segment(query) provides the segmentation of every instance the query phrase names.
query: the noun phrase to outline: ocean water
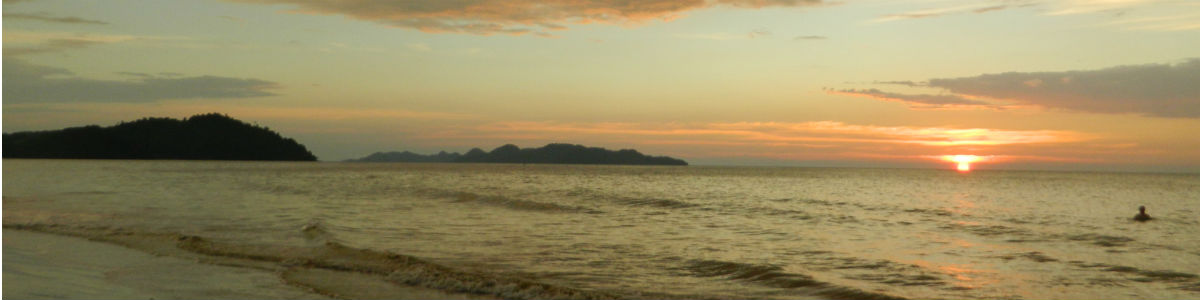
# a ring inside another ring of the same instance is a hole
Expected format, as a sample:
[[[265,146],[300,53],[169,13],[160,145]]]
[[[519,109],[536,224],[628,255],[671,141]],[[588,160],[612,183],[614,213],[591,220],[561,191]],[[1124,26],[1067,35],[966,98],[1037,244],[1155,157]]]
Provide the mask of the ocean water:
[[[156,161],[3,160],[3,226],[90,236],[119,235],[125,240],[173,235],[176,247],[199,255],[257,260],[282,266],[349,271],[377,275],[394,283],[508,298],[997,299],[1200,299],[1200,174],[1087,173],[977,170],[966,174],[948,170],[726,167],[674,167],[483,164],[389,164]],[[1155,219],[1144,224],[1130,220],[1142,204]]]

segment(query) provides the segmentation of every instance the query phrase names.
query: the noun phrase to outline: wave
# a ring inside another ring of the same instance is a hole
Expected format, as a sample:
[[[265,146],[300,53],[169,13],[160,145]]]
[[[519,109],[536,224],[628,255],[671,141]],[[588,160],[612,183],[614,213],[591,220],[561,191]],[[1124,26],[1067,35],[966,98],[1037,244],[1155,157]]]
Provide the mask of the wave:
[[[640,206],[662,208],[669,208],[673,209],[695,207],[699,205],[676,200],[653,198],[636,198],[622,197],[620,198],[616,198],[615,202],[625,205],[632,206]]]
[[[353,248],[334,242],[315,247],[240,244],[210,240],[204,237],[174,233],[151,233],[99,227],[94,228],[37,224],[6,225],[5,228],[61,234],[114,243],[156,254],[189,257],[201,255],[204,262],[277,271],[291,284],[309,287],[321,294],[341,298],[362,293],[360,285],[354,284],[335,285],[323,284],[332,281],[327,274],[350,273],[338,275],[341,279],[371,275],[375,279],[402,286],[416,286],[465,295],[484,295],[508,299],[617,299],[628,298],[613,292],[585,290],[490,274],[465,272],[407,255],[364,249]],[[383,298],[397,298],[405,295],[383,295]],[[672,296],[666,295],[648,295],[655,298]]]
[[[1129,266],[1117,265],[1101,263],[1088,263],[1081,261],[1070,261],[1069,264],[1079,268],[1099,270],[1113,273],[1120,276],[1120,280],[1125,280],[1131,283],[1161,283],[1170,288],[1187,291],[1200,292],[1200,275],[1169,270],[1147,270]],[[1090,278],[1087,283],[1103,285],[1108,284],[1124,285],[1111,278],[1098,277],[1100,278]]]
[[[589,208],[576,206],[572,206],[518,199],[511,198],[497,195],[482,195],[466,192],[458,192],[452,194],[453,202],[459,203],[470,202],[489,205],[493,205],[510,209],[528,211],[551,212],[567,212],[597,214],[604,212]]]
[[[814,218],[814,216],[805,211],[792,209],[759,208],[758,208],[756,210],[762,211],[763,215],[772,216],[777,216],[789,218],[795,220],[809,220]],[[829,219],[837,220],[833,218]]]
[[[1066,239],[1074,241],[1081,241],[1090,242],[1096,245],[1104,247],[1111,247],[1124,246],[1129,243],[1135,241],[1134,239],[1121,236],[1113,236],[1090,233],[1085,234],[1081,234],[1066,236]]]
[[[951,212],[943,209],[931,209],[913,208],[908,209],[904,209],[903,212],[921,214],[929,216],[935,216],[940,217],[951,216],[955,215]]]
[[[302,227],[301,227],[300,232],[304,239],[311,244],[315,244],[317,245],[329,242],[342,242],[336,238],[334,234],[330,232],[324,222],[320,220],[311,220]]]
[[[1079,261],[1070,261],[1072,265],[1082,268],[1092,268],[1110,272],[1121,273],[1140,277],[1129,279],[1134,281],[1143,282],[1163,281],[1164,282],[1177,282],[1196,281],[1200,280],[1200,276],[1195,274],[1179,272],[1167,270],[1143,270],[1135,267],[1098,263],[1087,263]],[[1200,282],[1192,282],[1199,285]]]
[[[808,275],[783,272],[783,268],[775,265],[761,265],[712,260],[691,260],[683,269],[698,277],[724,277],[728,279],[747,282],[774,288],[795,289],[805,288],[798,292],[834,299],[905,299],[898,297],[884,294],[868,292],[848,287],[839,286],[819,281]]]
[[[958,232],[968,232],[983,237],[1006,236],[1013,236],[1025,238],[1033,236],[1035,234],[1027,230],[1001,225],[992,225],[976,224],[960,222],[941,224],[939,228],[946,230]]]
[[[798,254],[808,258],[805,263],[806,267],[817,270],[839,270],[839,273],[845,273],[844,278],[866,281],[895,286],[925,286],[946,288],[947,284],[941,277],[933,275],[927,270],[919,266],[878,259],[868,259],[853,257],[845,257],[829,251],[805,251]]]
[[[1056,262],[1060,260],[1048,256],[1040,252],[1034,251],[1030,251],[1032,252],[1017,253],[995,256],[993,257],[999,258],[1005,260],[1012,260],[1018,258],[1022,258],[1041,263],[1050,262]]]
[[[700,206],[699,204],[689,203],[684,201],[658,198],[631,197],[615,195],[591,189],[582,188],[578,188],[567,192],[564,195],[568,197],[579,197],[577,198],[593,201],[605,201],[627,206],[640,207],[650,207],[671,209],[688,208]]]

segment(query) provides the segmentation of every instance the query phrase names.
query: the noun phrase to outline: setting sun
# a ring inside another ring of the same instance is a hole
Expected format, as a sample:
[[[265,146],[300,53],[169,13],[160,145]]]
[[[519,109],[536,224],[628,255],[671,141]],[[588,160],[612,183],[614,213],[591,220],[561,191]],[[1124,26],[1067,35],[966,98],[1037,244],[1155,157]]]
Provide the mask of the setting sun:
[[[965,172],[970,171],[970,163],[982,160],[982,157],[974,155],[947,155],[942,157],[945,160],[955,162],[957,163],[957,170],[961,172]]]

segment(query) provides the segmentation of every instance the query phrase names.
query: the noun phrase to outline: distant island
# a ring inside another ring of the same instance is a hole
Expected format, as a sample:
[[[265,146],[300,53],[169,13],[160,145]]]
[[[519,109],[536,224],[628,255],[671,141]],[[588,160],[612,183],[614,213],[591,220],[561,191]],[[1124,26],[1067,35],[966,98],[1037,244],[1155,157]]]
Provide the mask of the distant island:
[[[3,134],[3,158],[9,158],[126,159],[238,160],[305,161],[314,161],[318,159],[302,145],[290,138],[285,138],[267,128],[249,124],[218,113],[196,115],[182,120],[167,118],[145,118],[108,127],[93,125],[58,130],[8,133]]]
[[[441,152],[430,155],[417,154],[409,151],[399,152],[377,152],[362,158],[346,160],[350,162],[441,162],[464,163],[526,163],[549,164],[608,164],[631,165],[689,165],[684,160],[663,156],[648,156],[631,149],[626,149],[615,151],[602,148],[568,144],[553,143],[539,148],[520,148],[515,145],[509,144],[496,148],[489,152],[476,148],[472,149],[465,154]]]

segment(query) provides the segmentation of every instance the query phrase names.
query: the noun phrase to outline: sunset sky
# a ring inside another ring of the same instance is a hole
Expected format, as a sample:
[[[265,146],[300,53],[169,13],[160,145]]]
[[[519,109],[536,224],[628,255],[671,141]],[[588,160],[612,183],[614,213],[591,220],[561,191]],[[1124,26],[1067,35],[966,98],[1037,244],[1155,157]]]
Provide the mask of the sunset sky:
[[[93,124],[108,125],[149,116],[181,118],[200,113],[221,112],[295,138],[325,162],[361,157],[376,151],[464,151],[476,146],[488,150],[509,142],[526,148],[561,142],[679,157],[695,164],[955,168],[945,155],[979,155],[973,169],[1200,171],[1200,0],[1101,0],[889,1],[755,0],[541,1],[507,0],[418,1],[312,0],[3,0],[3,132],[42,130]]]

